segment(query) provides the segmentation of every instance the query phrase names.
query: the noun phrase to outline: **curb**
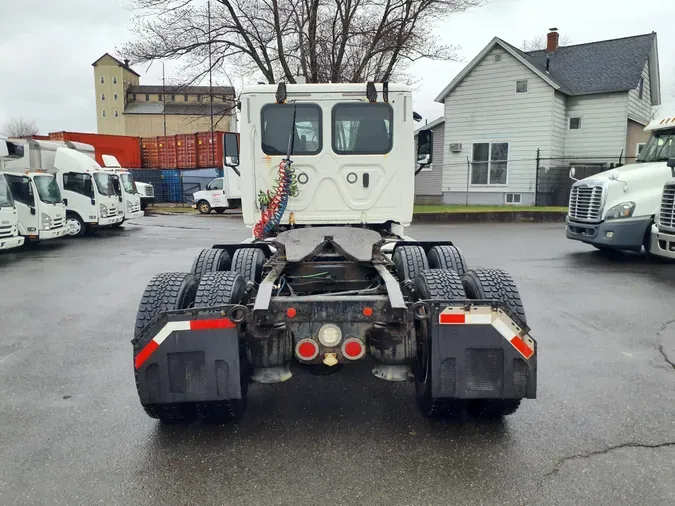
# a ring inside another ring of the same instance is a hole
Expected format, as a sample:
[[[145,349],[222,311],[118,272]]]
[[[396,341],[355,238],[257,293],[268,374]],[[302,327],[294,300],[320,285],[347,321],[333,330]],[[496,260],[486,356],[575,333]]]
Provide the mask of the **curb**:
[[[417,213],[413,215],[413,223],[425,223],[442,222],[451,223],[474,222],[502,223],[513,222],[564,222],[567,216],[567,211],[514,211],[494,212],[488,211],[486,212],[463,212],[441,213]]]

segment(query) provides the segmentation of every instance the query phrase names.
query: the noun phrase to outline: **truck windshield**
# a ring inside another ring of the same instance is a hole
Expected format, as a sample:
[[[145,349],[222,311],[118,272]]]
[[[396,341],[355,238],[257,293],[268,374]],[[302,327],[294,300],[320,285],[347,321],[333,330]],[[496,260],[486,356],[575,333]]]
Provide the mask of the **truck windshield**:
[[[0,174],[0,207],[13,207],[14,205],[12,195],[8,183],[5,178],[3,174]]]
[[[655,162],[666,161],[671,158],[675,158],[675,129],[668,129],[670,130],[654,131],[647,142],[640,156],[638,157],[637,162]]]
[[[54,204],[62,202],[62,198],[54,177],[49,175],[34,176],[34,180],[40,200],[46,203]]]
[[[94,173],[94,178],[98,191],[101,195],[108,196],[112,196],[116,195],[115,188],[114,189],[112,178],[108,174],[100,172]]]
[[[129,173],[121,173],[120,176],[125,192],[132,194],[137,194],[138,192],[135,183],[131,174]]]
[[[122,195],[122,191],[119,176],[115,175],[110,175],[110,176],[115,192],[116,195],[120,196]]]

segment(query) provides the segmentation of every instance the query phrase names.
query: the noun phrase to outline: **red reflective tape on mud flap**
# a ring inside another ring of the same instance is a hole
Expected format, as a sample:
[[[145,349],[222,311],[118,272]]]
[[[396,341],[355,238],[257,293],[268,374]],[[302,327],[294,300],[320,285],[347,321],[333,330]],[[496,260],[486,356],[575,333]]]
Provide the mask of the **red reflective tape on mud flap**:
[[[141,350],[136,356],[134,361],[135,369],[139,369],[157,349],[162,342],[174,331],[187,330],[193,330],[197,331],[202,330],[227,329],[235,328],[238,326],[228,318],[219,318],[221,319],[178,321],[168,322]]]
[[[529,348],[522,338],[516,335],[509,341],[527,360],[534,354],[533,350]]]
[[[466,314],[448,313],[441,313],[439,316],[439,324],[464,324],[466,320]]]

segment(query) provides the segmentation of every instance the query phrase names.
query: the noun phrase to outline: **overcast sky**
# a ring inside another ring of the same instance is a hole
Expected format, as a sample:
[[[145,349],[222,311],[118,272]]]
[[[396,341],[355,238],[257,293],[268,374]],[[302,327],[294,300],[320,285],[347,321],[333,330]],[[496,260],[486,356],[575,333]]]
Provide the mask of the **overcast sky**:
[[[0,0],[0,129],[12,117],[35,120],[42,134],[58,130],[96,132],[94,85],[92,63],[105,52],[110,52],[131,37],[129,30],[131,15],[127,0]],[[442,114],[442,106],[432,100],[452,79],[495,35],[519,47],[524,40],[547,33],[549,27],[555,26],[575,44],[647,33],[657,31],[658,39],[663,102],[675,106],[675,34],[672,29],[675,13],[675,0],[652,0],[639,5],[633,0],[491,0],[483,7],[458,15],[439,28],[438,32],[447,43],[460,45],[463,63],[425,62],[416,64],[414,70],[421,82],[415,91],[415,109],[430,121]],[[141,84],[161,84],[161,65],[155,64],[147,71],[147,65],[134,65],[135,70],[141,74]],[[178,65],[167,63],[166,69],[169,78]]]

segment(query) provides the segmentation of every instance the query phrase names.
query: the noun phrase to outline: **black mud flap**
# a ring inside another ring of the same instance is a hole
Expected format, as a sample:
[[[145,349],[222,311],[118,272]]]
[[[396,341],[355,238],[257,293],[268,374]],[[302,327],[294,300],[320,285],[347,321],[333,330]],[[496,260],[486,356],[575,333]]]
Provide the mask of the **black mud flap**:
[[[211,309],[201,310],[170,311],[157,316],[133,342],[134,348],[134,364],[140,401],[143,405],[170,404],[188,402],[222,401],[242,398],[241,378],[240,339],[239,325],[223,315],[229,313],[227,305],[217,314]]]
[[[528,329],[520,326],[498,307],[477,305],[457,306],[457,302],[446,304],[434,302],[431,313],[431,351],[432,397],[437,398],[478,399],[516,399],[536,397],[536,375],[537,363],[536,342],[527,334]]]

